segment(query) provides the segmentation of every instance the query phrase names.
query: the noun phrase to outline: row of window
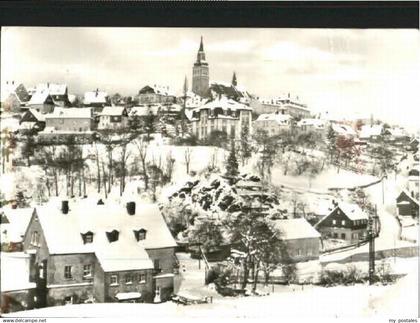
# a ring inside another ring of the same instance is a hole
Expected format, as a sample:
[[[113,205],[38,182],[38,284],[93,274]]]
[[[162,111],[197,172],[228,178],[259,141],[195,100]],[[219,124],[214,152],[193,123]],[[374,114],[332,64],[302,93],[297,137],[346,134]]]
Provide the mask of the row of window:
[[[365,224],[366,222],[366,220],[355,220],[354,223],[354,225],[358,225]],[[342,226],[345,226],[346,225],[346,221],[344,220],[342,220],[341,223]],[[335,220],[332,220],[332,224],[335,225],[337,224],[337,220],[333,219]]]
[[[129,285],[137,282],[141,284],[146,283],[147,277],[147,275],[145,274],[127,274],[123,276],[123,283],[127,285]],[[119,285],[119,276],[118,274],[114,274],[110,276],[110,285],[115,286],[115,285]]]
[[[297,249],[296,250],[296,251],[294,255],[297,256],[311,256],[313,255],[313,251],[310,247],[308,250],[307,248],[305,253],[305,250],[299,248]]]
[[[146,236],[147,230],[146,230],[142,228],[138,230],[133,230],[134,236],[137,241],[144,240],[146,239]],[[118,240],[119,236],[119,232],[118,230],[114,230],[110,232],[106,232],[106,235],[109,242],[113,242]],[[91,243],[93,242],[93,232],[89,231],[85,233],[81,233],[81,236],[84,244]]]
[[[86,279],[91,278],[92,276],[92,265],[90,264],[85,264],[87,265],[83,265],[83,278]],[[72,279],[73,277],[73,266],[69,265],[65,265],[67,266],[64,266],[64,278],[67,279]]]

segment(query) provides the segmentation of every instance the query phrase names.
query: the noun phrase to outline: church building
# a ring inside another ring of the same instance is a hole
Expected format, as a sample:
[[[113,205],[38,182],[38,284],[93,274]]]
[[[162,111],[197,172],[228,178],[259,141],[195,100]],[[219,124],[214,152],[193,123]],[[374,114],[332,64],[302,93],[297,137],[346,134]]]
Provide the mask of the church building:
[[[194,93],[203,97],[206,95],[209,88],[209,67],[205,57],[203,42],[202,36],[201,38],[200,46],[197,55],[197,59],[193,66],[192,89]]]

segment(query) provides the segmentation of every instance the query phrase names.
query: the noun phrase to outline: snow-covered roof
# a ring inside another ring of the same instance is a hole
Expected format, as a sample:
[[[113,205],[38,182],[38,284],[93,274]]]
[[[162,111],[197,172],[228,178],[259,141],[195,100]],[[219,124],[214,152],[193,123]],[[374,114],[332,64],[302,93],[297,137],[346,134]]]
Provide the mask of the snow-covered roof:
[[[99,113],[100,116],[119,116],[123,115],[124,111],[125,111],[125,107],[121,106],[105,106],[102,111],[102,112]]]
[[[50,96],[49,92],[46,90],[36,90],[36,91],[32,96],[28,103],[28,105],[31,105],[44,104]]]
[[[303,239],[308,238],[320,238],[320,233],[312,227],[306,219],[302,218],[295,219],[273,220],[274,227],[279,233],[278,237],[283,240]]]
[[[84,98],[83,103],[86,105],[92,104],[93,103],[106,104],[108,95],[106,92],[100,91],[92,91],[88,92],[85,92],[84,94]]]
[[[335,132],[337,132],[338,135],[349,135],[353,136],[357,134],[356,133],[353,128],[349,126],[344,124],[332,123],[332,127]]]
[[[367,125],[363,125],[359,133],[359,137],[362,138],[369,138],[373,136],[377,136],[381,135],[383,127],[383,125],[371,125],[373,126]]]
[[[35,109],[30,108],[28,111],[29,112],[39,121],[45,121],[45,114],[43,114],[39,112]]]
[[[29,256],[21,252],[1,252],[1,292],[5,292],[22,290],[36,288],[36,283],[29,281],[30,274],[29,273]]]
[[[208,109],[213,110],[217,108],[220,108],[224,110],[230,109],[231,111],[244,110],[252,110],[251,108],[243,104],[237,102],[231,99],[225,98],[227,97],[222,96],[221,98],[218,98],[207,103],[199,107],[194,109],[196,111],[204,109]]]
[[[160,105],[153,105],[151,106],[135,106],[130,109],[129,115],[130,117],[141,116],[146,116],[150,114],[151,113],[156,116],[161,107]]]
[[[406,137],[408,137],[408,135],[404,128],[393,127],[388,129],[391,135],[397,138]]]
[[[31,217],[33,213],[33,208],[20,208],[14,209],[6,207],[0,210],[0,214],[3,213],[8,219],[9,223],[0,224],[1,230],[0,234],[2,242],[21,242],[28,226]]]
[[[90,108],[67,108],[55,107],[52,113],[47,114],[45,115],[45,119],[66,118],[79,118],[83,119],[92,117],[92,109]]]
[[[338,205],[332,212],[334,212],[334,210],[338,208],[351,220],[367,220],[368,216],[358,205],[354,204],[341,202]]]
[[[308,119],[303,119],[296,123],[298,127],[305,126],[314,126],[312,127],[323,129],[325,126],[327,122],[327,121],[323,119],[319,119],[307,118]]]
[[[419,200],[416,198],[412,196],[411,195],[406,189],[403,189],[401,193],[400,194],[400,195],[404,193],[411,201],[418,205],[419,205]],[[398,203],[398,204],[402,204],[400,203],[402,202]]]
[[[275,113],[272,113],[268,114],[263,114],[259,115],[259,116],[255,122],[268,121],[272,121],[276,122],[280,125],[287,125],[291,118],[291,116],[286,114]]]
[[[65,95],[67,91],[67,86],[66,84],[46,83],[41,83],[36,86],[36,90],[39,91],[45,91],[51,95]]]
[[[115,203],[106,201],[104,205],[97,205],[96,201],[87,199],[77,202],[69,201],[69,212],[64,215],[60,209],[60,201],[53,201],[44,206],[37,207],[36,211],[44,233],[49,252],[53,254],[78,253],[95,253],[104,271],[115,271],[153,268],[153,263],[149,258],[145,249],[167,248],[177,246],[156,204],[136,203],[136,211],[134,215],[129,215],[125,206]],[[133,230],[146,229],[146,239],[137,242]],[[92,243],[84,244],[81,235],[90,231],[94,234]],[[111,232],[115,230],[119,231],[118,241],[109,242],[106,232]]]

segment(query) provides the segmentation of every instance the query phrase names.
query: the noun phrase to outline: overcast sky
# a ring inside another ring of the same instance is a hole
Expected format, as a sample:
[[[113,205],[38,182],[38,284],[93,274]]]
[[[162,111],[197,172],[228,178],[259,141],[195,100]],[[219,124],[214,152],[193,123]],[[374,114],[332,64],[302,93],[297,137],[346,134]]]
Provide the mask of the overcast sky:
[[[297,95],[315,111],[329,111],[330,115],[346,116],[350,115],[367,116],[373,113],[375,117],[415,126],[420,119],[419,78],[419,34],[417,30],[340,30],[322,29],[166,28],[33,28],[10,27],[2,28],[1,47],[1,79],[22,82],[28,87],[40,82],[60,82],[68,84],[70,93],[81,94],[86,91],[98,88],[112,94],[118,92],[124,95],[135,95],[145,84],[157,84],[168,85],[180,92],[186,75],[191,86],[192,67],[199,44],[200,36],[204,36],[204,47],[210,70],[210,80],[231,82],[232,72],[236,71],[239,83],[258,96],[267,97],[290,92]]]

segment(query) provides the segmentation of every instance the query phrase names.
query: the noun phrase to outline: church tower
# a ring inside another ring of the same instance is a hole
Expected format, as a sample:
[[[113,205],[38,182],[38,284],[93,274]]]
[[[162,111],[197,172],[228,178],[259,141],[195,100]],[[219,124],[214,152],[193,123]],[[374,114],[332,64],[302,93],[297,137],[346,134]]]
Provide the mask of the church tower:
[[[200,46],[197,55],[197,59],[193,66],[192,87],[192,91],[197,94],[201,96],[205,96],[209,88],[209,67],[207,62],[206,62],[204,49],[202,36],[201,39]]]

